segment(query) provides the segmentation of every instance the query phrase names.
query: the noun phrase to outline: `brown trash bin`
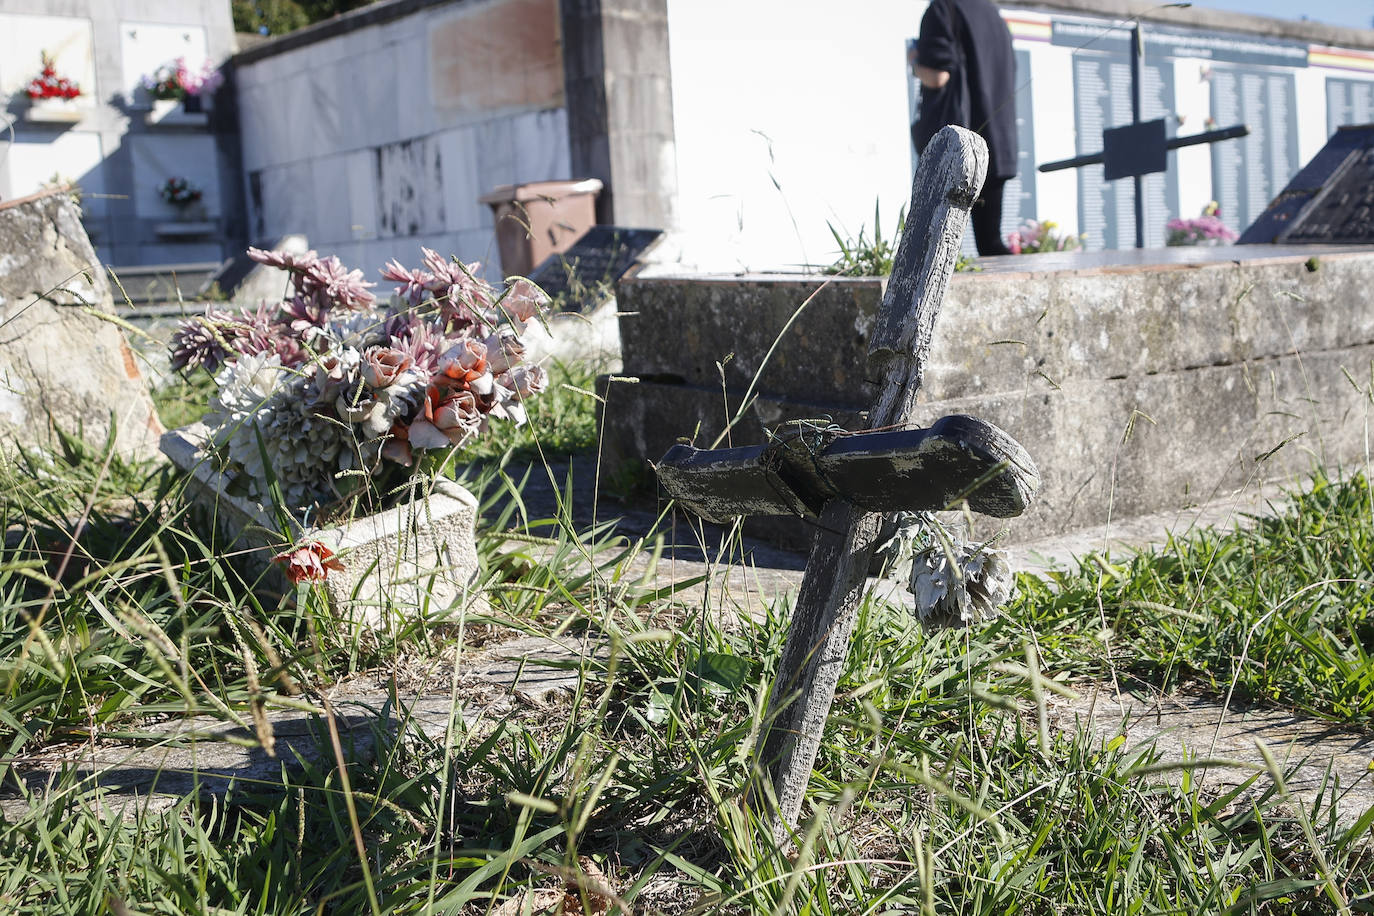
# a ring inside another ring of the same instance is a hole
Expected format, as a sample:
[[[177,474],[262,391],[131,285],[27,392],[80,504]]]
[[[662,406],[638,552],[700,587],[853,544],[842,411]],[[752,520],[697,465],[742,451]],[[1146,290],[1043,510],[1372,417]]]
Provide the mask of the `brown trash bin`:
[[[503,275],[526,276],[549,255],[565,251],[595,224],[595,199],[604,186],[599,179],[536,182],[500,186],[479,199],[492,208]]]

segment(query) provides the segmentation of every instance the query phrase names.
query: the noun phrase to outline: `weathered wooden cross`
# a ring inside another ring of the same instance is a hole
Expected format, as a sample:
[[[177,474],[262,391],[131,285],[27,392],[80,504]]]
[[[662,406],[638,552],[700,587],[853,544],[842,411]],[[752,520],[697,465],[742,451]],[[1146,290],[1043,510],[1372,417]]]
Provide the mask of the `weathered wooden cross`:
[[[945,417],[928,429],[906,429],[922,379],[932,331],[958,256],[970,206],[981,188],[987,165],[987,148],[980,137],[959,127],[946,127],[936,135],[921,158],[914,181],[909,215],[869,348],[870,378],[880,379],[881,390],[867,417],[867,433],[838,433],[800,422],[764,446],[710,450],[675,445],[656,468],[664,488],[689,509],[717,522],[734,516],[793,514],[816,519],[817,529],[771,699],[765,734],[760,737],[758,762],[770,772],[782,824],[794,828],[849,645],[849,640],[884,514],[905,510],[939,510],[966,500],[972,510],[999,517],[1017,516],[1026,508],[1040,481],[1030,456],[1015,440],[989,423],[966,416]]]

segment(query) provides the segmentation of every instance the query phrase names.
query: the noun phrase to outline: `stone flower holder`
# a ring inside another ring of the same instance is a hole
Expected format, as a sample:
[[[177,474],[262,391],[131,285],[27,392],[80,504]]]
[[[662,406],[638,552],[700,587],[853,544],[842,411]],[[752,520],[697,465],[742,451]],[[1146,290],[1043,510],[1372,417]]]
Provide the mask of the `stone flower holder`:
[[[427,496],[377,514],[307,532],[292,520],[292,543],[317,541],[332,551],[345,567],[329,573],[323,585],[332,613],[365,631],[387,630],[391,625],[453,609],[484,607],[485,601],[473,586],[479,571],[474,537],[478,503],[470,492],[450,480],[438,479]],[[176,467],[187,475],[187,495],[210,512],[218,530],[228,538],[220,551],[239,555],[250,570],[266,573],[275,586],[289,591],[285,576],[272,557],[292,546],[283,539],[272,513],[253,500],[229,493],[229,477],[218,471],[202,446],[208,439],[208,429],[199,423],[164,433],[160,449]]]
[[[190,127],[197,128],[206,126],[208,122],[208,115],[199,105],[199,100],[191,106],[194,110],[189,110],[182,99],[154,99],[150,110],[145,113],[144,120],[147,125],[161,127]]]
[[[40,99],[30,99],[29,105],[24,114],[25,121],[31,123],[62,124],[70,125],[81,121],[87,110],[77,105],[75,99],[57,98],[42,98]]]

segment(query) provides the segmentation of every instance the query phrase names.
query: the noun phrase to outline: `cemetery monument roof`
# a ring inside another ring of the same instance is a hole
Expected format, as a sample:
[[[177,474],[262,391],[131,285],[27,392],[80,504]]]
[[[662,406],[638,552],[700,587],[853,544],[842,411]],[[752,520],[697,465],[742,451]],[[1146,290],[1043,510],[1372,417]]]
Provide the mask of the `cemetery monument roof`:
[[[1318,154],[1294,176],[1260,216],[1240,237],[1239,244],[1278,243],[1374,243],[1374,125],[1353,125],[1338,128]]]

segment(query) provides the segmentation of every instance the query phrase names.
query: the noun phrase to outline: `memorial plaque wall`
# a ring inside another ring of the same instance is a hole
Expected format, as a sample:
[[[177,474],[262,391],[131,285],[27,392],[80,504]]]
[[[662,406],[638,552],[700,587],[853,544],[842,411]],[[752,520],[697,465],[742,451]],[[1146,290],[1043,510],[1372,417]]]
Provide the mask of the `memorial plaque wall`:
[[[1080,156],[1101,149],[1103,129],[1129,124],[1132,119],[1130,60],[1122,54],[1075,51],[1073,68],[1077,131],[1076,150]],[[1078,206],[1079,232],[1086,233],[1085,248],[1131,248],[1135,243],[1133,182],[1123,181],[1107,182],[1103,177],[1103,165],[1089,165],[1078,170]],[[1143,185],[1145,197],[1145,237],[1148,244],[1162,244],[1167,220],[1178,212],[1177,153],[1168,153],[1168,171],[1144,176]],[[1146,62],[1142,69],[1142,120],[1152,120],[1172,113],[1174,93],[1172,65]]]
[[[1270,201],[1294,174],[1299,166],[1298,143],[1294,114],[1296,107],[1295,81],[1292,74],[1254,67],[1217,67],[1212,72],[1212,116],[1219,124],[1246,123],[1250,128],[1249,136],[1230,143],[1217,145],[1212,149],[1213,192],[1227,223],[1234,227],[1247,227],[1264,211]]]
[[[1018,175],[1007,182],[1004,193],[1002,231],[1004,237],[1017,228],[1024,220],[1037,218],[1036,183],[1036,166],[1033,121],[1033,105],[1031,89],[1031,54],[1025,50],[1017,50],[1015,54],[1016,70],[1016,99],[1018,155]]]
[[[1374,81],[1328,77],[1326,81],[1327,121],[1328,135],[1340,126],[1369,124],[1374,121]]]

